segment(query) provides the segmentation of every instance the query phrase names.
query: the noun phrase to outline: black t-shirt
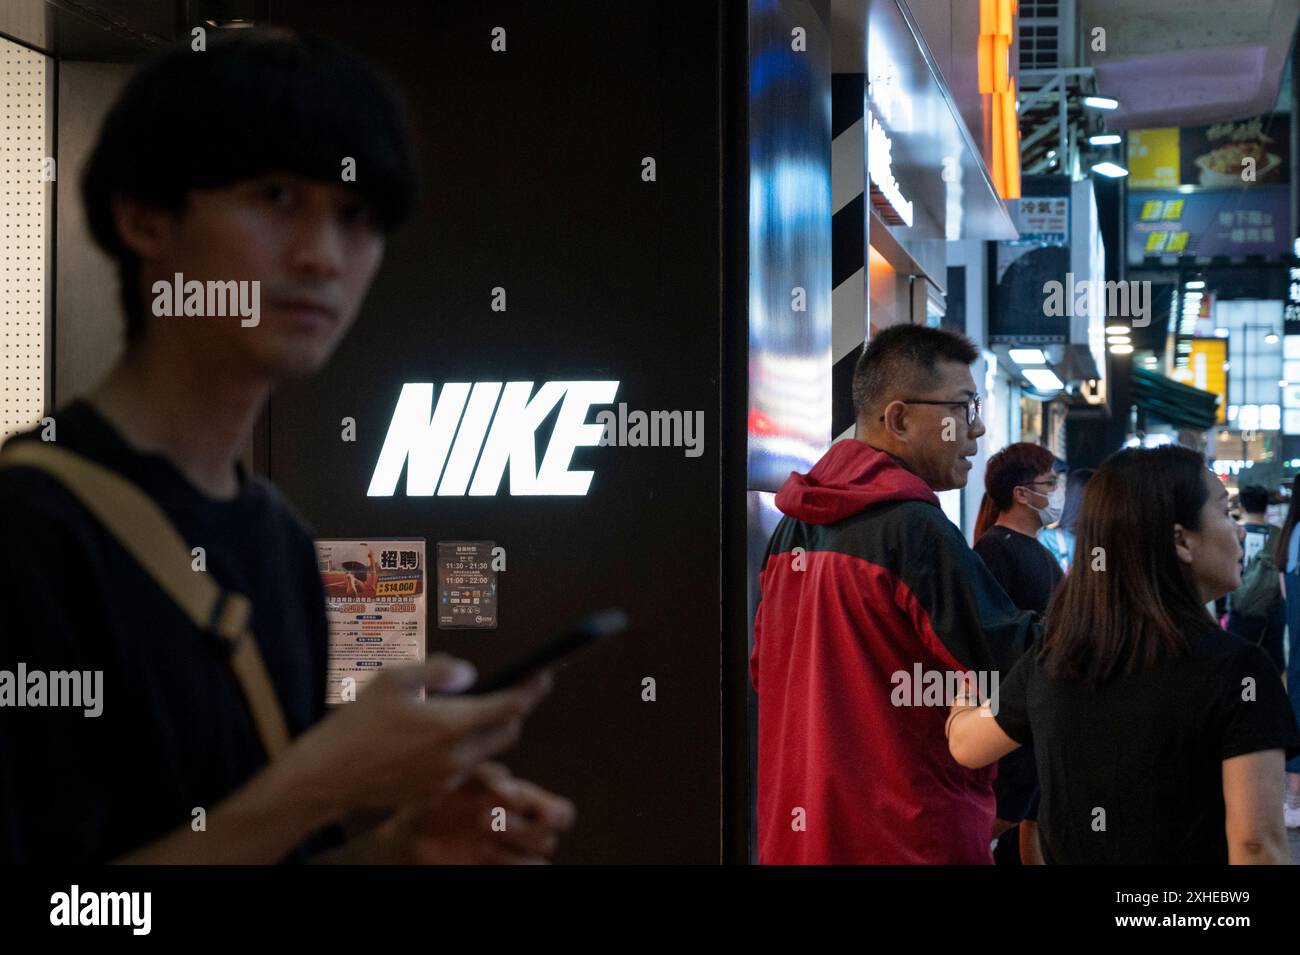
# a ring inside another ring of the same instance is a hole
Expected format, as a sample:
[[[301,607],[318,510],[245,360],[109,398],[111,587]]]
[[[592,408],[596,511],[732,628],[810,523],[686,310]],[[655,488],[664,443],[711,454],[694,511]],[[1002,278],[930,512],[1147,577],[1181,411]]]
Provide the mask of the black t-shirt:
[[[1064,576],[1059,564],[1049,551],[1037,540],[1001,525],[994,525],[981,536],[973,548],[982,559],[1018,608],[1043,613],[1053,592]]]
[[[208,811],[265,765],[265,757],[236,680],[209,635],[201,632],[60,482],[32,468],[0,468],[0,573],[9,595],[0,618],[0,670],[102,671],[102,715],[87,718],[81,709],[0,706],[0,862],[104,862],[139,847],[192,820],[196,807]],[[74,402],[55,416],[57,445],[102,463],[135,483],[163,509],[189,547],[204,547],[207,570],[224,588],[247,595],[252,605],[251,624],[293,736],[323,717],[328,644],[323,593],[311,537],[271,484],[240,471],[241,491],[230,501],[208,498],[163,456],[137,452],[86,402]],[[336,829],[316,835],[289,858],[337,841]],[[11,440],[40,440],[35,430]]]
[[[1038,653],[1026,653],[999,686],[996,719],[1000,727],[1016,742],[1035,744],[1041,785],[1040,838],[1045,862],[1075,864],[1228,864],[1221,763],[1232,757],[1274,748],[1300,753],[1300,731],[1277,673],[1262,650],[1228,633],[1210,627],[1188,639],[1188,653],[1155,669],[1118,678],[1096,690],[1047,676]]]
[[[976,542],[974,549],[1018,608],[1043,614],[1052,593],[1064,576],[1057,561],[1039,541],[1002,525],[993,525]],[[1025,746],[1000,760],[994,784],[997,818],[1013,822],[1037,819],[1038,807],[1037,769],[1032,747]]]

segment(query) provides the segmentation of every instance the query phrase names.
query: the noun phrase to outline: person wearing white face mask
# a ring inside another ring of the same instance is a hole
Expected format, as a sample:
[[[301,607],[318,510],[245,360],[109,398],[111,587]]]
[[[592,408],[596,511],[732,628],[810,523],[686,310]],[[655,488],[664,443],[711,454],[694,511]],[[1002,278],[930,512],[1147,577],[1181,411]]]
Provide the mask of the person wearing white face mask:
[[[1029,505],[1040,515],[1042,527],[1048,527],[1057,523],[1063,514],[1065,499],[1065,489],[1059,477],[1054,473],[1038,482],[1027,485],[1036,494],[1042,495],[1043,491],[1038,488],[1048,482],[1052,490],[1046,495],[1047,503],[1043,508],[1033,504]]]
[[[1064,576],[1058,561],[1036,538],[1041,529],[1060,520],[1065,502],[1064,476],[1059,462],[1046,447],[1022,441],[1008,446],[989,458],[985,474],[986,493],[977,523],[975,549],[1018,609],[1044,613],[1053,592]],[[998,841],[994,858],[999,864],[1034,863],[1040,861],[1037,834],[1037,772],[1032,749],[1027,747],[1002,760],[994,787],[997,799]]]

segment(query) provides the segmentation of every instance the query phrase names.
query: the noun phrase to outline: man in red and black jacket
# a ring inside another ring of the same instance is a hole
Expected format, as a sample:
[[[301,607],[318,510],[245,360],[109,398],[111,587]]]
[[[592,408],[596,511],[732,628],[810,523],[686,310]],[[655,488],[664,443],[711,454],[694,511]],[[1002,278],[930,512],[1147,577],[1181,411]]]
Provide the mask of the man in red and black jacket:
[[[792,473],[775,498],[784,516],[773,534],[762,572],[751,671],[758,697],[758,855],[760,863],[989,863],[995,808],[991,770],[967,771],[950,757],[945,738],[945,720],[957,673],[976,671],[980,687],[990,696],[1030,641],[1037,618],[1016,608],[943,511],[934,492],[964,487],[984,424],[970,366],[979,355],[970,340],[946,330],[903,324],[876,334],[856,366],[852,387],[857,419],[855,438],[834,443],[807,475]]]

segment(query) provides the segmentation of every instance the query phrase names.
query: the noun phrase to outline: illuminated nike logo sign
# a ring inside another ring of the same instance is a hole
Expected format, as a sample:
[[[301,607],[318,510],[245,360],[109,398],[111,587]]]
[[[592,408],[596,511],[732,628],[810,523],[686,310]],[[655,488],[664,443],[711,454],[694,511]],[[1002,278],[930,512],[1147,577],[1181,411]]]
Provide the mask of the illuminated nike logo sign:
[[[586,496],[595,472],[568,470],[576,447],[597,446],[605,429],[599,424],[585,422],[590,406],[614,402],[619,381],[548,381],[533,395],[533,382],[444,383],[434,405],[434,383],[407,383],[403,387],[366,495],[373,497],[394,496],[402,470],[406,469],[406,496],[497,496],[508,463],[510,472],[510,496]],[[535,431],[559,404],[559,413],[539,468],[536,463]]]

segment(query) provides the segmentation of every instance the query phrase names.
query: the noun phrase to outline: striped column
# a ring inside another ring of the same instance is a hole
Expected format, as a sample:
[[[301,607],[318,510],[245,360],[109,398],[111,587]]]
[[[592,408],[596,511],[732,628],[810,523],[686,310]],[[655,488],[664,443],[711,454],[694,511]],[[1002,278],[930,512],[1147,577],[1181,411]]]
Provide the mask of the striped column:
[[[832,263],[832,434],[835,439],[852,436],[855,419],[851,396],[852,374],[868,333],[866,250],[864,75],[859,73],[838,73],[832,75]]]

